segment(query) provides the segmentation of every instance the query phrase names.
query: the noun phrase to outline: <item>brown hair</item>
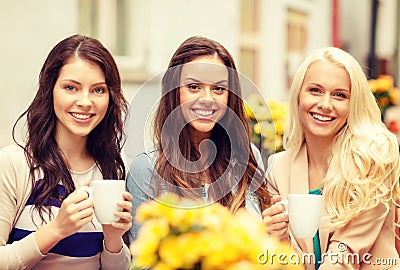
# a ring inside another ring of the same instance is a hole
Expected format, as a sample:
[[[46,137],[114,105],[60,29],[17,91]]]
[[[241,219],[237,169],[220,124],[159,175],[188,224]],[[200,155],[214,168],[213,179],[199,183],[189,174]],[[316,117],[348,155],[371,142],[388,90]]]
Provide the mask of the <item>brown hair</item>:
[[[200,195],[192,190],[201,187],[200,173],[189,173],[173,166],[172,164],[181,164],[186,162],[191,167],[190,161],[197,161],[200,156],[197,150],[193,147],[188,127],[179,109],[174,111],[174,121],[167,121],[174,110],[180,106],[179,88],[182,65],[202,56],[217,55],[228,69],[229,92],[228,103],[228,110],[220,121],[214,126],[210,137],[217,149],[215,159],[208,169],[209,175],[214,187],[209,191],[221,204],[230,208],[234,212],[245,205],[245,193],[250,188],[258,194],[262,210],[266,208],[270,202],[270,196],[265,185],[264,173],[260,169],[251,148],[248,123],[245,114],[238,74],[233,60],[229,52],[218,42],[203,37],[195,36],[184,41],[176,51],[170,60],[169,67],[162,79],[162,96],[156,112],[155,121],[155,143],[157,147],[158,154],[155,166],[158,181],[156,182],[157,194],[161,194],[160,179],[164,180],[171,192],[190,197],[195,197]],[[183,127],[178,139],[171,136],[162,136],[162,134],[174,134],[167,132],[179,130]],[[232,157],[235,161],[231,175],[224,173],[231,164]],[[237,184],[232,180],[234,175],[242,176]],[[231,193],[234,185],[235,194]],[[229,190],[226,194],[221,192]],[[238,150],[233,152],[233,147]],[[234,157],[230,155],[236,153]]]
[[[27,125],[27,140],[24,148],[27,158],[33,183],[35,184],[35,172],[39,170],[43,173],[43,178],[33,190],[35,206],[41,215],[44,208],[44,203],[55,200],[61,201],[72,192],[75,188],[69,169],[57,144],[55,137],[57,119],[54,111],[53,96],[53,89],[61,69],[70,58],[77,57],[91,62],[100,67],[105,76],[105,80],[110,92],[110,99],[106,114],[100,123],[90,132],[87,142],[87,151],[92,155],[104,178],[113,179],[125,179],[125,168],[120,154],[122,145],[124,116],[127,110],[127,104],[121,90],[121,82],[117,66],[110,52],[96,39],[80,35],[73,35],[59,42],[48,55],[40,72],[38,90],[32,102],[28,108],[17,120],[13,128],[13,138],[16,143],[15,132],[17,123],[26,115]],[[60,180],[65,189],[65,194],[60,194],[56,187]]]

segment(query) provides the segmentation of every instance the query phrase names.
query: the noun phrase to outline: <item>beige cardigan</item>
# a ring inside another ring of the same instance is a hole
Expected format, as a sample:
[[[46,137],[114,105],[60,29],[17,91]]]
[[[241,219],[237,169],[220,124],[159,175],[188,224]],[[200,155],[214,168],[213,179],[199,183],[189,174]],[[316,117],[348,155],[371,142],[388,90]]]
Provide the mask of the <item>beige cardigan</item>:
[[[15,145],[11,145],[0,149],[0,269],[29,269],[46,256],[41,253],[38,247],[33,232],[24,238],[11,244],[7,244],[9,235],[22,211],[30,195],[32,188],[32,183],[29,174],[29,168],[26,161],[23,149]],[[106,250],[103,242],[103,252],[101,253],[102,269],[115,269],[115,265],[126,265],[126,262],[130,260],[130,253],[129,249],[125,244],[120,253],[111,253]]]
[[[327,231],[326,226],[329,222],[325,206],[321,219],[319,233],[321,249],[321,253],[325,255],[324,260],[319,269],[324,270],[343,269],[399,269],[399,256],[395,248],[394,216],[395,207],[393,206],[387,215],[381,217],[385,211],[385,207],[381,206],[363,213],[343,228],[332,232]],[[304,143],[297,154],[289,151],[280,152],[271,156],[268,161],[267,174],[268,183],[271,194],[278,194],[285,198],[291,193],[309,193],[308,176],[308,166],[307,151]],[[338,250],[338,243],[344,243],[348,247],[345,252],[351,252],[354,258],[359,257],[360,264],[349,264],[331,263],[336,261],[334,257],[338,257],[344,254]],[[292,236],[292,243],[294,247],[304,253],[313,254],[313,239],[296,239]],[[314,264],[306,265],[306,269],[314,269]],[[330,256],[334,259],[329,260],[328,252],[333,252]],[[384,266],[383,260],[387,261]],[[391,263],[386,263],[389,259]],[[370,253],[372,257],[368,257]],[[393,264],[398,266],[395,268]]]

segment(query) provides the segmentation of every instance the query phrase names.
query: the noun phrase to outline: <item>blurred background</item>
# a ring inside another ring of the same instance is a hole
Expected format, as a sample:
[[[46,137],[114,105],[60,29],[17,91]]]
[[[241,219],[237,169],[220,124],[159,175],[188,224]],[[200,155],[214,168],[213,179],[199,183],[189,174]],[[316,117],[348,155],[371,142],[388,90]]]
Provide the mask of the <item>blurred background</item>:
[[[292,77],[299,64],[308,53],[321,46],[335,46],[347,50],[361,63],[370,79],[378,79],[381,74],[389,75],[395,89],[399,82],[399,48],[400,0],[126,0],[37,0],[33,1],[19,0],[0,0],[0,31],[2,37],[0,44],[0,80],[1,84],[0,113],[0,147],[11,143],[11,129],[16,119],[28,106],[35,94],[40,69],[48,53],[57,42],[74,33],[80,33],[99,38],[115,57],[121,73],[124,93],[128,100],[132,100],[136,92],[144,82],[166,69],[169,60],[177,47],[187,38],[194,35],[202,35],[219,41],[232,53],[239,71],[250,79],[268,101],[285,102]],[[400,118],[400,112],[388,113],[392,119]],[[154,86],[154,92],[148,95],[158,96],[160,89]],[[389,107],[397,108],[395,100]],[[139,106],[147,106],[143,101]]]

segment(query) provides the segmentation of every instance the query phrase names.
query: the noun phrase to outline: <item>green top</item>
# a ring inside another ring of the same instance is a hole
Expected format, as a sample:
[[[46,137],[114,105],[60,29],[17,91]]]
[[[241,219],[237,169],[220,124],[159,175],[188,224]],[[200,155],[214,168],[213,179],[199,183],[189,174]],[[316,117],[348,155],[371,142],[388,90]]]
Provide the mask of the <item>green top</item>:
[[[321,250],[319,236],[319,231],[317,231],[313,238],[314,249],[315,263],[315,268],[316,270],[320,267],[321,259]],[[309,194],[315,194],[319,195],[323,193],[322,192],[320,188],[316,188],[318,189],[311,190],[310,189]]]

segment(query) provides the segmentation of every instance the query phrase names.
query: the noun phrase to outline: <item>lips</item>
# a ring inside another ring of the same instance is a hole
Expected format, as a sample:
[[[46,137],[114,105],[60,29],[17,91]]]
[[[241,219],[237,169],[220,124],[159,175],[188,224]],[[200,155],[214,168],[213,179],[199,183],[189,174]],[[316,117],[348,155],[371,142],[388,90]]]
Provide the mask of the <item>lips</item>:
[[[323,115],[316,113],[310,113],[311,116],[315,119],[322,122],[327,122],[335,120],[336,118],[331,116]]]
[[[79,113],[70,113],[73,117],[79,120],[86,120],[93,116],[95,114]]]
[[[215,113],[217,111],[215,110],[209,110],[197,109],[193,109],[192,111],[199,116],[204,117],[209,117]]]

